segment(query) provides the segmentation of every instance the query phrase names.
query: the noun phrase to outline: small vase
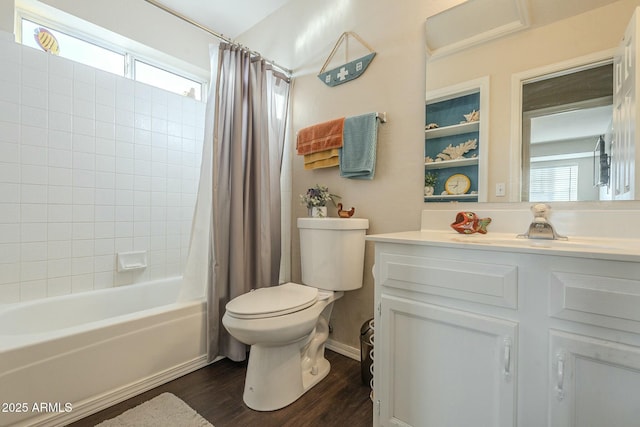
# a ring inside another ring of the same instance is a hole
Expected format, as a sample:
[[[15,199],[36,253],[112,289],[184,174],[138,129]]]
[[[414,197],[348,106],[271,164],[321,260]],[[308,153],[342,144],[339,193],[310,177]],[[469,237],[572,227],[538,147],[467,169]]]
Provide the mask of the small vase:
[[[432,186],[425,186],[424,189],[424,196],[428,197],[429,196],[433,196],[434,194],[434,187]]]
[[[308,216],[311,217],[317,218],[322,217],[326,217],[327,215],[327,208],[326,206],[322,206],[320,207],[314,207],[308,208]]]

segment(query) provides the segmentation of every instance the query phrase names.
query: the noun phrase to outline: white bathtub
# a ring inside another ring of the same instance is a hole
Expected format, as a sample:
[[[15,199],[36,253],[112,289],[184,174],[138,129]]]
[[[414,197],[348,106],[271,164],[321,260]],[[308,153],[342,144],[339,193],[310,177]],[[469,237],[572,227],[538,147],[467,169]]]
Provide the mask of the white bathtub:
[[[43,426],[64,425],[206,365],[205,318],[205,301],[176,302],[181,282],[179,277],[170,279],[8,305],[0,307],[0,411],[0,426]]]

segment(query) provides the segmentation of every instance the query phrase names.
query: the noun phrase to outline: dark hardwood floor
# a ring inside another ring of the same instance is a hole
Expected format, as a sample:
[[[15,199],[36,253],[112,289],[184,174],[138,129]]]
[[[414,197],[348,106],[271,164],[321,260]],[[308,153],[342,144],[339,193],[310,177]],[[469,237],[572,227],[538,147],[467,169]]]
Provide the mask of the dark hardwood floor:
[[[326,378],[292,404],[280,410],[271,412],[259,412],[249,409],[242,401],[246,363],[238,363],[224,359],[78,421],[69,426],[76,427],[91,427],[104,420],[112,418],[164,392],[170,392],[180,398],[216,427],[279,427],[283,426],[300,427],[328,427],[349,425],[351,427],[372,426],[372,404],[369,397],[370,389],[361,382],[359,362],[331,351],[327,349],[326,357],[331,364],[331,370]]]

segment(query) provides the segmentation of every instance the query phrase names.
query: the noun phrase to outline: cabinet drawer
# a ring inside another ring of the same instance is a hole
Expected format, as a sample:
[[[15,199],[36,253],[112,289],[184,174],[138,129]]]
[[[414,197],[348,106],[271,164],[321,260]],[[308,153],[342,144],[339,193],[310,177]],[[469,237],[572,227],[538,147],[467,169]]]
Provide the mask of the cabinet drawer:
[[[518,280],[517,267],[512,265],[491,264],[448,259],[442,259],[403,255],[388,253],[381,253],[379,259],[381,264],[379,272],[381,286],[414,292],[449,297],[469,301],[510,308],[517,308],[517,288]]]
[[[552,272],[550,276],[550,293],[549,316],[556,318],[570,320],[614,329],[640,333],[640,282],[637,280],[559,272]]]

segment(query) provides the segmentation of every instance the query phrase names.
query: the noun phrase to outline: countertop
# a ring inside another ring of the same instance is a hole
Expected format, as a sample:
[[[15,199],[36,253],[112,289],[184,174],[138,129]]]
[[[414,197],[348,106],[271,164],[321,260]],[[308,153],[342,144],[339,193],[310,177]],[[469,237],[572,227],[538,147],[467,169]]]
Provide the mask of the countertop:
[[[430,230],[417,230],[391,233],[368,235],[367,240],[377,242],[468,249],[479,249],[493,251],[527,253],[543,255],[550,255],[597,259],[632,262],[640,262],[640,242],[636,239],[622,239],[589,237],[585,238],[569,236],[569,240],[554,240],[517,238],[515,234],[508,233],[466,234],[461,234],[454,231]]]

